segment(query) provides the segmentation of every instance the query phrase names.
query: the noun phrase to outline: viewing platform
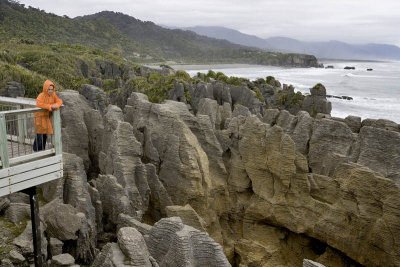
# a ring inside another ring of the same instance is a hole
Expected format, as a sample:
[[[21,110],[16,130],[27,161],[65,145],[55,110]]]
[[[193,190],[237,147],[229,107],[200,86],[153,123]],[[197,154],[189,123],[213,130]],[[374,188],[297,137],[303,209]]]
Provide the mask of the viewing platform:
[[[45,111],[40,108],[35,107],[36,101],[35,99],[0,97],[0,197],[63,177],[61,127],[60,110],[51,112],[51,121],[54,135],[47,135],[47,142],[46,149],[39,151],[34,151],[34,142],[38,143],[35,125],[42,119],[34,116],[34,112]]]

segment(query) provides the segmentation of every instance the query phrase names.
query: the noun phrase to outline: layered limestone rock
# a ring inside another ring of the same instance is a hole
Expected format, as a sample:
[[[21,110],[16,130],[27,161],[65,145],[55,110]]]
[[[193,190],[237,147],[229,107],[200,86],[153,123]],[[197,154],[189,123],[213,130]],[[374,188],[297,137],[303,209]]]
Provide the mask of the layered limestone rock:
[[[205,219],[213,237],[220,240],[219,222],[217,221],[218,203],[220,197],[226,194],[226,171],[222,157],[222,149],[216,137],[208,115],[198,115],[197,118],[190,113],[184,104],[173,101],[169,101],[161,105],[148,102],[145,95],[133,93],[125,108],[125,120],[133,125],[134,130],[143,141],[144,153],[144,158],[156,166],[159,178],[166,189],[174,205],[183,205],[190,204],[201,217]]]
[[[317,113],[330,114],[332,109],[331,102],[327,101],[326,96],[326,91],[325,87],[321,84],[317,84],[316,86],[310,89],[310,91],[311,95],[305,96],[305,97],[302,104],[302,110],[303,110],[307,111],[310,115],[315,116]]]
[[[146,241],[146,243],[150,253],[154,258],[158,262],[159,266],[231,266],[227,260],[220,245],[210,238],[207,233],[201,232],[189,226],[184,225],[178,216],[166,219],[162,219],[153,226]]]
[[[399,209],[391,208],[397,205],[393,201],[400,194],[400,190],[391,180],[383,178],[366,168],[355,164],[337,163],[330,177],[312,174],[308,174],[306,158],[297,155],[293,140],[279,127],[275,126],[271,128],[254,117],[249,117],[240,128],[239,150],[246,172],[251,180],[254,193],[249,202],[245,212],[246,222],[268,224],[283,227],[295,233],[300,233],[317,239],[343,252],[360,263],[370,266],[384,265],[391,266],[399,262],[399,250],[398,252],[400,214]],[[243,238],[257,241],[257,237],[244,232]],[[322,167],[322,171],[329,172]],[[346,144],[343,148],[346,153]]]
[[[94,266],[158,266],[224,266],[230,264],[238,266],[300,266],[305,258],[329,266],[396,266],[400,264],[400,211],[399,200],[400,147],[398,125],[388,121],[369,121],[351,117],[340,119],[318,114],[314,119],[308,112],[299,111],[296,116],[287,111],[266,109],[263,117],[253,115],[248,106],[235,104],[230,89],[215,82],[212,88],[199,82],[196,103],[196,115],[192,114],[185,103],[170,101],[160,104],[150,103],[145,95],[133,93],[123,110],[110,104],[102,113],[91,108],[88,101],[80,95],[68,91],[64,93],[65,105],[81,105],[82,109],[70,108],[63,116],[74,116],[83,122],[66,119],[63,131],[67,135],[65,141],[82,136],[82,149],[76,139],[72,150],[75,155],[64,153],[64,177],[58,181],[42,186],[43,198],[47,201],[58,199],[58,204],[49,203],[44,219],[48,227],[46,235],[63,241],[63,251],[72,254],[78,263],[85,263]],[[13,200],[2,200],[2,209],[6,212],[17,198],[13,196]],[[104,245],[94,261],[96,237]],[[132,240],[141,244],[141,250],[132,245]],[[323,97],[323,92],[313,92],[313,96]],[[64,215],[75,219],[69,225]],[[77,253],[80,249],[93,258]],[[62,212],[59,216],[63,221],[57,221],[57,212]]]
[[[90,195],[90,187],[87,182],[87,177],[82,159],[76,155],[67,153],[63,153],[63,178],[44,184],[40,186],[42,190],[44,200],[53,203],[57,201],[70,205],[76,209],[76,213],[80,212],[79,221],[81,223],[77,234],[77,238],[73,237],[63,239],[55,236],[61,240],[69,240],[65,246],[67,251],[75,257],[80,260],[87,263],[93,260],[95,255],[96,239],[97,234],[102,231],[101,224],[97,224],[98,219],[96,215],[95,202]],[[45,214],[49,213],[52,216],[57,216],[50,212],[60,212],[62,216],[67,216],[60,210],[47,208]],[[69,226],[74,227],[72,222]],[[54,227],[58,229],[58,225]]]

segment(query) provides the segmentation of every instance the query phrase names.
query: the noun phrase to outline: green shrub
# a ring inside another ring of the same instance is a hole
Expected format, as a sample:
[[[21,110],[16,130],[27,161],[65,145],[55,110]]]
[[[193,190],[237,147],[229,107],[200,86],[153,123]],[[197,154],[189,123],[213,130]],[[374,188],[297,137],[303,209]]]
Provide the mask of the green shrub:
[[[258,99],[262,102],[264,102],[265,101],[263,96],[261,92],[258,88],[255,88],[254,91],[255,92]]]
[[[215,79],[217,74],[212,70],[209,70],[206,76],[210,78],[214,78]]]
[[[320,83],[317,83],[313,88],[313,89],[317,89],[321,87],[324,87],[324,85]]]
[[[175,75],[176,77],[182,79],[186,81],[190,81],[191,79],[190,75],[186,72],[182,70],[178,70]]]
[[[216,80],[224,82],[227,82],[228,78],[224,73],[220,72],[218,72],[215,77]]]
[[[116,89],[117,85],[116,87],[116,81],[113,79],[104,79],[103,82],[103,89],[105,90],[109,90]]]
[[[275,78],[272,76],[267,76],[266,79],[266,83],[272,85],[274,85]]]
[[[299,91],[297,92],[293,95],[293,96],[291,100],[292,104],[299,104],[301,107],[302,103],[302,100],[303,96],[301,92]]]

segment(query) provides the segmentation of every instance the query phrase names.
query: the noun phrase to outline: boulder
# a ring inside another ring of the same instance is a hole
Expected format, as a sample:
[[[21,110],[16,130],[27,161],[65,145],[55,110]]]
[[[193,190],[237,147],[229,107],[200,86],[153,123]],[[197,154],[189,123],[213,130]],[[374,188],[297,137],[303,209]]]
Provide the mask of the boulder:
[[[30,204],[30,200],[29,195],[22,192],[17,192],[10,194],[8,197],[11,203],[17,203],[26,204]]]
[[[24,232],[13,240],[13,244],[17,246],[25,257],[32,257],[33,255],[34,250],[33,245],[32,226],[31,221],[28,221],[28,222],[24,231]],[[44,234],[45,228],[47,226],[42,223],[40,224],[41,240],[41,246],[42,244],[41,251],[45,258],[47,258],[47,240]]]
[[[17,264],[21,264],[26,260],[20,253],[15,250],[11,250],[9,253],[9,255],[11,262]]]
[[[49,240],[49,252],[51,257],[56,256],[62,254],[63,242],[58,239],[54,238],[51,237]]]
[[[89,262],[94,259],[94,255],[96,243],[97,229],[97,223],[96,210],[92,202],[92,198],[89,192],[89,187],[87,181],[87,177],[82,159],[76,155],[67,153],[63,153],[63,178],[41,185],[43,196],[46,201],[60,200],[62,199],[65,204],[69,204],[76,209],[76,213],[79,212],[86,215],[80,217],[81,224],[77,239],[69,238],[70,242],[65,245],[65,250],[76,258],[83,262]],[[101,232],[101,225],[99,225],[100,229]]]
[[[56,199],[47,204],[40,209],[40,214],[44,221],[47,226],[47,230],[46,231],[49,235],[51,237],[57,238],[62,241],[67,240],[76,240],[78,237],[78,231],[82,225],[82,219],[77,213],[79,212],[74,207],[69,204],[64,204],[59,200]]]
[[[14,223],[17,223],[24,219],[26,219],[30,218],[30,206],[29,204],[17,203],[10,203],[9,207],[6,209],[5,214],[5,218]]]
[[[10,259],[2,259],[1,264],[0,266],[3,267],[14,267],[14,266]]]
[[[61,254],[52,257],[50,267],[69,267],[75,264],[75,259],[69,254]]]

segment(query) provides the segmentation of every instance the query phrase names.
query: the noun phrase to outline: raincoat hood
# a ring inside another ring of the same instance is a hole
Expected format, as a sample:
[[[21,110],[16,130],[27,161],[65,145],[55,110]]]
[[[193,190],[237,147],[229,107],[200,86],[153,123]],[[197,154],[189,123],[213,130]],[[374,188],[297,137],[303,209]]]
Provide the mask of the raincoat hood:
[[[54,89],[53,91],[53,95],[56,90],[56,85],[52,82],[50,80],[46,80],[44,83],[43,88],[43,93],[48,94],[48,88],[52,85]]]

